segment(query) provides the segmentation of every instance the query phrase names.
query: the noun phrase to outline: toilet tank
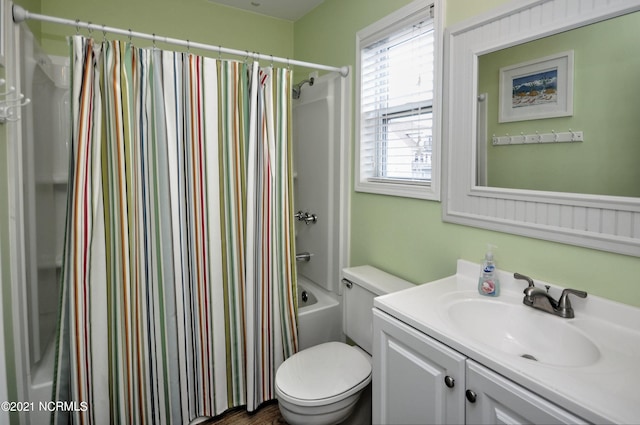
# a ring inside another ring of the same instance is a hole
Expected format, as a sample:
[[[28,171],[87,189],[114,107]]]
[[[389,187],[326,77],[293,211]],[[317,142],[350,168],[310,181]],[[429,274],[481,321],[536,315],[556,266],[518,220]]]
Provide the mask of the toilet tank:
[[[372,322],[372,315],[373,301],[375,297],[404,289],[411,288],[414,284],[371,266],[366,265],[343,269],[343,333],[360,347],[371,354],[373,333]]]

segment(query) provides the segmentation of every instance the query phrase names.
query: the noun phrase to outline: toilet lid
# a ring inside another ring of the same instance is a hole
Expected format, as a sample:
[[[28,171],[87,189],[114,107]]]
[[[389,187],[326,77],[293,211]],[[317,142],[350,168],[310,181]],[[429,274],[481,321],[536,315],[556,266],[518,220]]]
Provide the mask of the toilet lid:
[[[369,360],[357,349],[346,344],[337,342],[329,342],[306,349],[295,354],[288,359],[278,368],[276,376],[276,384],[282,392],[292,397],[303,400],[316,400],[332,397],[350,390],[370,377],[372,368]]]

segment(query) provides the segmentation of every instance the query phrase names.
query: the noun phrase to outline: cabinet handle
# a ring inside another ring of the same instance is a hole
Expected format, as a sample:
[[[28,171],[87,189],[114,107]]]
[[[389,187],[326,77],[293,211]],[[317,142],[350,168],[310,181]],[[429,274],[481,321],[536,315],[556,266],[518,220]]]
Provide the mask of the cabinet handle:
[[[455,384],[455,379],[448,375],[444,378],[445,385],[449,388],[453,388]]]
[[[472,403],[475,403],[477,398],[477,394],[474,391],[467,389],[465,394],[468,401]]]

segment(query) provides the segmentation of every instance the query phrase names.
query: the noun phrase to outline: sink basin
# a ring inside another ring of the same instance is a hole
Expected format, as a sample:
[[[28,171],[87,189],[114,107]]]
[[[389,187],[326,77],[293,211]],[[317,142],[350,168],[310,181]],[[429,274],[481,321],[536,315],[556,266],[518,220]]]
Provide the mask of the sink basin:
[[[511,303],[489,298],[463,298],[441,304],[450,322],[459,332],[480,343],[509,354],[551,366],[572,367],[588,366],[596,362],[600,357],[600,350],[592,341],[572,324],[572,319],[565,319],[532,309],[521,304]]]

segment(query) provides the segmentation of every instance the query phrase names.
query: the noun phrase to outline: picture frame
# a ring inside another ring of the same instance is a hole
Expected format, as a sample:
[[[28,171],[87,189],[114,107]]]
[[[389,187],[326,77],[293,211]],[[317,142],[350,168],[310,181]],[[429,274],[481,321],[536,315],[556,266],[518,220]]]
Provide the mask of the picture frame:
[[[516,64],[501,68],[499,72],[499,123],[508,122],[530,120],[569,116],[573,116],[573,89],[574,51],[566,51],[530,61]]]

